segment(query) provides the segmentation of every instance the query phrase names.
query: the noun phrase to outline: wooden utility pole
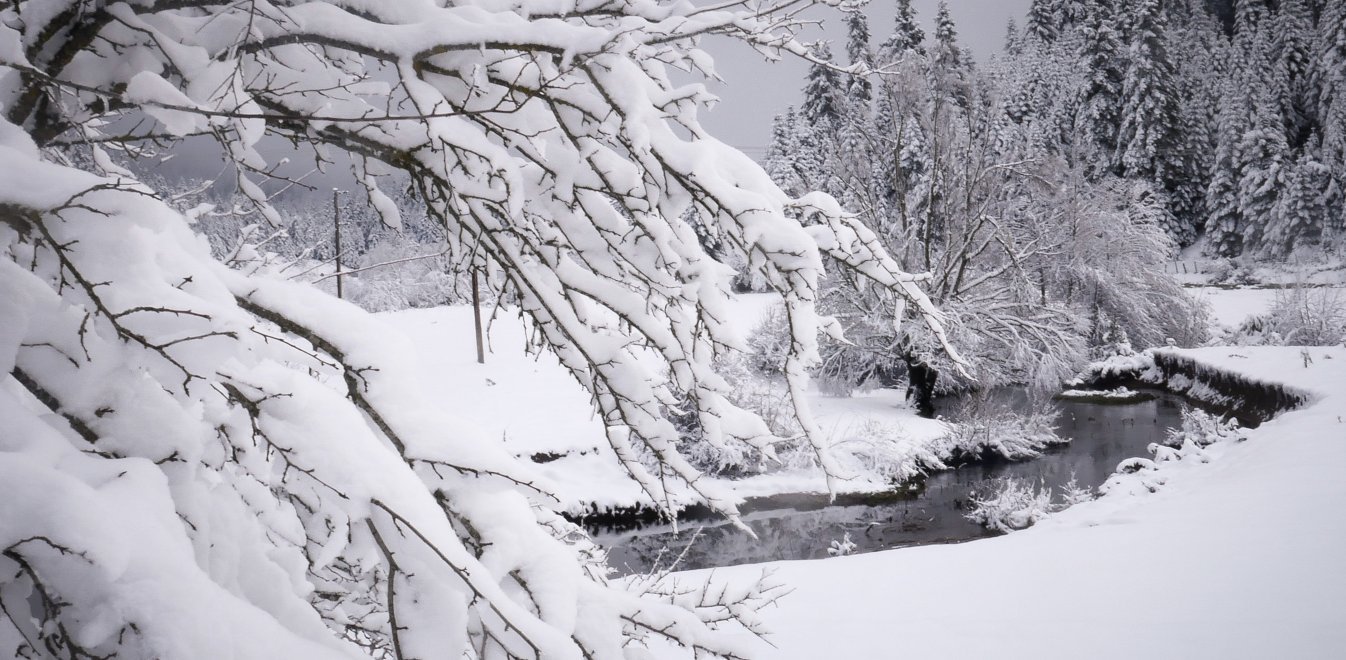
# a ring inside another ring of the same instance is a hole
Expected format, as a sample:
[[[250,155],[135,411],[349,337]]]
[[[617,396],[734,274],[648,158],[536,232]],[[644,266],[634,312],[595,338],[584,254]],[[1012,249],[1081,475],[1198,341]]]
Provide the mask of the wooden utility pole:
[[[341,233],[338,198],[339,190],[333,187],[332,193],[335,241],[336,294],[339,299],[343,298],[343,281],[341,256],[342,250]]]
[[[479,364],[484,364],[484,350],[483,331],[479,295],[478,268],[473,266],[471,270],[471,282],[473,306],[475,326],[475,333],[477,356],[477,360]]]

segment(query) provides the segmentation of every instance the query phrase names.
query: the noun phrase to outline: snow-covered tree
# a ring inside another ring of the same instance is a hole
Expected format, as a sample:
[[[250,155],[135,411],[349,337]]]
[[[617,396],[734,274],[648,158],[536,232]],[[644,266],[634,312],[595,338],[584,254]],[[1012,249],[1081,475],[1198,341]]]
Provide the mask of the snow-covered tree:
[[[1296,148],[1304,146],[1315,120],[1316,99],[1310,85],[1310,71],[1312,64],[1312,45],[1313,33],[1311,9],[1305,0],[1283,0],[1276,16],[1270,26],[1273,39],[1271,55],[1275,62],[1276,90],[1280,113],[1284,121],[1289,145]]]
[[[810,67],[801,108],[801,116],[814,129],[827,133],[833,133],[839,129],[843,116],[846,97],[847,82],[842,78],[846,75],[840,72],[833,63],[830,43],[820,42],[814,46],[812,54],[815,60]]]
[[[1032,0],[1029,8],[1025,31],[1045,43],[1052,43],[1057,37],[1061,29],[1061,0]]]
[[[802,398],[820,331],[837,328],[814,312],[824,255],[910,307],[936,338],[945,335],[932,303],[871,233],[824,195],[787,196],[753,161],[702,131],[695,111],[711,99],[702,85],[672,82],[670,66],[705,75],[709,60],[695,42],[708,33],[735,38],[769,54],[811,54],[792,38],[797,2],[702,7],[645,0],[402,2],[78,2],[29,0],[0,4],[0,301],[0,501],[0,652],[17,657],[319,657],[627,658],[654,643],[681,646],[694,657],[742,657],[743,643],[723,628],[734,621],[760,633],[753,611],[777,595],[765,584],[703,594],[657,580],[632,591],[606,580],[598,549],[554,511],[544,478],[494,444],[457,424],[450,404],[426,401],[410,374],[415,357],[378,318],[302,284],[225,267],[179,213],[131,175],[124,162],[174,152],[188,136],[216,140],[241,194],[266,222],[281,223],[264,184],[275,173],[262,142],[285,139],[321,163],[347,162],[385,225],[402,225],[384,173],[401,172],[457,253],[530,318],[540,342],[590,391],[613,452],[655,505],[679,487],[736,520],[732,497],[713,489],[677,449],[679,437],[664,412],[673,405],[698,418],[706,443],[741,443],[770,460],[775,439],[762,420],[734,405],[712,360],[746,343],[725,322],[732,270],[707,254],[687,218],[693,210],[785,300],[790,330],[785,369],[797,419],[824,467],[836,474]]]
[[[1217,115],[1215,159],[1206,195],[1207,211],[1205,226],[1208,253],[1229,257],[1240,255],[1244,247],[1245,226],[1239,196],[1239,185],[1243,171],[1240,147],[1243,134],[1247,128],[1246,90],[1239,90],[1232,78],[1224,82],[1219,111]]]
[[[958,42],[956,27],[950,15],[947,2],[941,2],[938,6],[935,22],[935,42],[930,55],[930,73],[932,89],[937,101],[950,101],[964,107],[970,102],[969,95],[970,64]]]
[[[1168,53],[1165,37],[1167,26],[1166,15],[1159,0],[1140,0],[1131,7],[1129,18],[1129,57],[1122,90],[1121,118],[1118,141],[1118,159],[1125,174],[1129,177],[1152,181],[1165,195],[1174,193],[1183,182],[1183,169],[1179,152],[1179,99],[1173,64]],[[1183,243],[1190,242],[1192,231],[1188,217],[1172,217],[1171,231]]]
[[[1321,136],[1320,161],[1328,167],[1332,175],[1329,187],[1324,193],[1329,229],[1341,240],[1346,238],[1343,234],[1346,230],[1346,3],[1328,2],[1322,6],[1318,25],[1317,56],[1312,72],[1313,82],[1310,87],[1318,93],[1317,112],[1322,132]]]
[[[1088,5],[1088,12],[1081,29],[1082,40],[1078,57],[1086,66],[1083,84],[1079,94],[1079,110],[1075,125],[1087,151],[1083,156],[1090,168],[1091,173],[1120,173],[1120,164],[1116,160],[1125,62],[1123,56],[1123,49],[1115,18],[1110,6],[1100,0],[1096,0]]]
[[[879,50],[879,64],[888,65],[903,59],[908,52],[923,54],[925,35],[916,18],[916,13],[911,4],[911,0],[896,0],[896,10],[894,26],[892,32],[882,43]]]
[[[1331,169],[1316,158],[1317,149],[1306,149],[1295,162],[1281,165],[1284,169],[1283,186],[1277,197],[1275,206],[1263,234],[1261,251],[1264,256],[1282,257],[1293,251],[1296,246],[1318,243],[1334,224],[1328,216],[1332,181]]]
[[[866,72],[873,68],[873,55],[870,48],[870,31],[866,15],[861,11],[855,10],[846,13],[847,37],[847,55],[849,64]],[[867,75],[850,75],[847,81],[846,99],[849,105],[862,110],[862,114],[868,114],[873,95],[871,78]]]

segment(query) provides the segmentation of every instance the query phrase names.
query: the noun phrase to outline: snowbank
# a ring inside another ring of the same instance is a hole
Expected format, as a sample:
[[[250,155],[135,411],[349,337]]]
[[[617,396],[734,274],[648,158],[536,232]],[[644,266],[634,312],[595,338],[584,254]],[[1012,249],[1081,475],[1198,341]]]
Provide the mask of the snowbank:
[[[743,580],[767,567],[796,590],[766,615],[775,647],[760,646],[763,658],[995,657],[1000,658],[1311,658],[1336,656],[1346,644],[1346,519],[1346,481],[1339,476],[1346,463],[1346,348],[1310,348],[1307,363],[1297,347],[1241,347],[1170,351],[1206,365],[1235,372],[1253,381],[1278,383],[1313,393],[1311,405],[1283,414],[1250,432],[1250,441],[1208,446],[1210,462],[1184,461],[1168,465],[1164,486],[1154,493],[1118,489],[1103,498],[1071,508],[1023,532],[959,545],[921,547],[817,561],[789,562],[715,570],[714,580]],[[702,572],[687,574],[688,581],[707,579]]]

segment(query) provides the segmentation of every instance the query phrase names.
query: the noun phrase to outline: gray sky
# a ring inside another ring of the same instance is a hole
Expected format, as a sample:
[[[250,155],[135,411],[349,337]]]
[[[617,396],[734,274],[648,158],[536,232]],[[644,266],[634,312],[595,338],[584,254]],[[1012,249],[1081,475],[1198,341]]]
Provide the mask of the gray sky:
[[[711,111],[702,113],[702,124],[714,135],[756,157],[761,156],[769,140],[772,118],[799,99],[808,65],[791,56],[773,64],[744,45],[723,39],[702,44],[715,59],[717,71],[725,82],[710,88],[722,101]],[[1012,17],[1021,25],[1031,0],[949,0],[950,11],[956,25],[961,45],[971,50],[978,60],[983,62],[1002,47],[1007,22]],[[201,139],[198,145],[179,150],[179,156],[160,171],[171,178],[213,177],[219,174],[222,162],[218,149]],[[824,8],[814,11],[813,17],[824,24],[801,36],[808,41],[827,39],[834,41],[833,54],[844,58],[845,29],[840,12]],[[895,10],[894,0],[871,0],[866,12],[869,17],[873,44],[880,44],[891,32]],[[295,155],[284,141],[269,139],[261,146],[271,163],[292,155],[292,161],[280,170],[285,174],[297,177],[313,167],[307,153]],[[331,187],[353,188],[348,162],[342,162],[330,173],[305,179],[320,190],[317,194],[328,195]],[[912,0],[919,19],[928,34],[932,31],[938,0]]]
[[[711,112],[702,114],[702,123],[712,134],[757,158],[769,141],[772,118],[790,105],[798,103],[807,70],[807,64],[791,56],[773,64],[744,45],[721,40],[702,44],[715,57],[717,72],[726,82],[710,88],[722,100]],[[982,63],[1002,48],[1007,24],[1011,17],[1022,26],[1031,0],[947,0],[961,43]],[[844,58],[845,29],[839,11],[828,10],[814,13],[825,22],[822,29],[802,35],[806,41],[832,39],[834,57]],[[866,12],[870,20],[871,39],[875,48],[891,33],[895,11],[894,0],[871,0]],[[932,33],[938,0],[912,0],[918,18],[928,34]]]

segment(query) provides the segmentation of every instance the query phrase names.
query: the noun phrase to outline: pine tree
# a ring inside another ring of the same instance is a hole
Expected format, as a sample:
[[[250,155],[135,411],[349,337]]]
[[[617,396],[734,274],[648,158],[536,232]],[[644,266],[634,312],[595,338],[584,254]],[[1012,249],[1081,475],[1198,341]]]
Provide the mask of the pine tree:
[[[1317,106],[1318,116],[1324,119],[1323,126],[1329,125],[1326,119],[1330,113],[1330,106],[1346,97],[1346,3],[1334,0],[1323,7],[1319,18],[1317,34],[1316,63],[1312,74],[1315,80],[1312,86],[1317,93]]]
[[[820,42],[815,45],[813,55],[822,63],[816,62],[811,65],[804,91],[802,117],[808,125],[827,136],[835,136],[840,127],[845,100],[844,85],[840,78],[841,74],[830,64],[832,57],[830,46],[827,42]]]
[[[1003,51],[1011,56],[1018,55],[1022,49],[1022,39],[1017,22],[1011,17],[1007,23]]]
[[[1090,13],[1091,5],[1097,4],[1100,0],[1060,0],[1058,19],[1060,30],[1063,33],[1077,28],[1084,23]]]
[[[1269,19],[1269,12],[1264,0],[1236,0],[1235,5],[1234,31],[1236,38],[1250,39],[1254,37]]]
[[[1284,257],[1300,246],[1319,242],[1330,223],[1328,217],[1328,192],[1330,187],[1331,175],[1330,169],[1316,158],[1317,149],[1306,149],[1287,170],[1284,184],[1262,241],[1261,255],[1275,258]]]
[[[1219,84],[1224,74],[1222,64],[1228,43],[1214,17],[1199,8],[1188,7],[1179,14],[1187,17],[1168,31],[1168,46],[1176,64],[1177,87],[1181,92],[1178,123],[1178,150],[1175,162],[1178,169],[1170,195],[1171,209],[1178,220],[1179,242],[1185,245],[1196,239],[1197,233],[1205,223],[1208,211],[1207,194],[1215,167],[1216,143],[1215,129],[1221,93]]]
[[[1079,111],[1076,124],[1086,151],[1083,155],[1089,176],[1100,176],[1106,172],[1120,174],[1120,163],[1117,159],[1118,134],[1120,129],[1120,103],[1124,79],[1122,47],[1111,8],[1106,2],[1095,0],[1086,9],[1081,30],[1081,45],[1077,57],[1085,66],[1084,81],[1079,94]]]
[[[1306,142],[1315,123],[1316,95],[1311,92],[1312,40],[1312,18],[1310,9],[1304,0],[1282,0],[1280,11],[1270,25],[1272,32],[1272,57],[1276,65],[1276,92],[1279,110],[1283,118],[1288,142],[1292,148],[1298,148]]]
[[[1126,176],[1155,182],[1159,190],[1169,196],[1182,192],[1184,169],[1180,151],[1179,98],[1175,83],[1175,71],[1166,47],[1166,17],[1159,0],[1139,0],[1131,14],[1130,56],[1123,85],[1122,110],[1118,143],[1118,160]],[[1170,208],[1170,230],[1177,239],[1189,238],[1196,220],[1190,216],[1191,208]],[[1177,197],[1185,202],[1188,195],[1184,194]]]
[[[1328,241],[1336,241],[1339,246],[1346,246],[1346,103],[1338,102],[1328,107],[1328,113],[1323,122],[1324,130],[1321,146],[1318,151],[1319,159],[1327,169],[1329,175],[1323,193],[1324,214],[1326,223],[1325,232]]]
[[[911,0],[897,0],[894,30],[890,35],[881,45],[879,51],[879,64],[886,66],[898,62],[911,53],[923,55],[925,34],[916,19],[916,13],[911,4]]]
[[[910,0],[898,0],[893,32],[884,41],[879,50],[880,65],[884,71],[873,119],[875,146],[873,153],[873,168],[876,190],[882,210],[880,223],[885,235],[906,235],[915,220],[921,198],[914,192],[922,188],[927,140],[923,128],[917,120],[925,94],[920,73],[925,64],[924,33],[917,21]]]
[[[1273,222],[1281,193],[1286,183],[1285,159],[1288,149],[1282,125],[1271,90],[1266,85],[1254,89],[1250,108],[1251,124],[1240,140],[1241,176],[1239,180],[1239,203],[1240,213],[1244,219],[1244,245],[1259,245],[1269,225]]]
[[[1061,0],[1032,0],[1027,17],[1026,32],[1044,43],[1054,42],[1060,33]]]
[[[773,121],[771,138],[766,151],[764,169],[784,192],[792,196],[798,196],[806,193],[805,170],[800,167],[807,157],[800,146],[798,117],[794,106],[789,106],[784,113],[776,116]]]
[[[1322,7],[1318,25],[1316,65],[1313,69],[1313,89],[1317,95],[1316,106],[1322,132],[1322,145],[1320,149],[1320,160],[1332,174],[1325,202],[1330,233],[1336,240],[1346,242],[1346,2],[1333,0]]]
[[[941,1],[937,10],[934,48],[930,54],[930,77],[932,93],[951,101],[959,107],[967,107],[969,100],[971,73],[963,51],[958,44],[956,27],[950,15],[947,2]]]
[[[1215,164],[1207,191],[1207,218],[1205,224],[1207,240],[1207,252],[1214,255],[1229,257],[1240,255],[1244,246],[1244,222],[1239,199],[1239,183],[1242,176],[1241,157],[1239,145],[1247,126],[1246,109],[1249,105],[1233,79],[1226,78],[1223,86],[1216,128],[1217,142]]]
[[[852,65],[860,65],[867,70],[873,67],[873,58],[870,48],[870,32],[866,15],[861,10],[846,12],[846,22],[848,31],[847,48],[848,61]],[[847,101],[851,106],[864,109],[867,114],[872,98],[872,85],[868,75],[851,75],[847,82]]]

